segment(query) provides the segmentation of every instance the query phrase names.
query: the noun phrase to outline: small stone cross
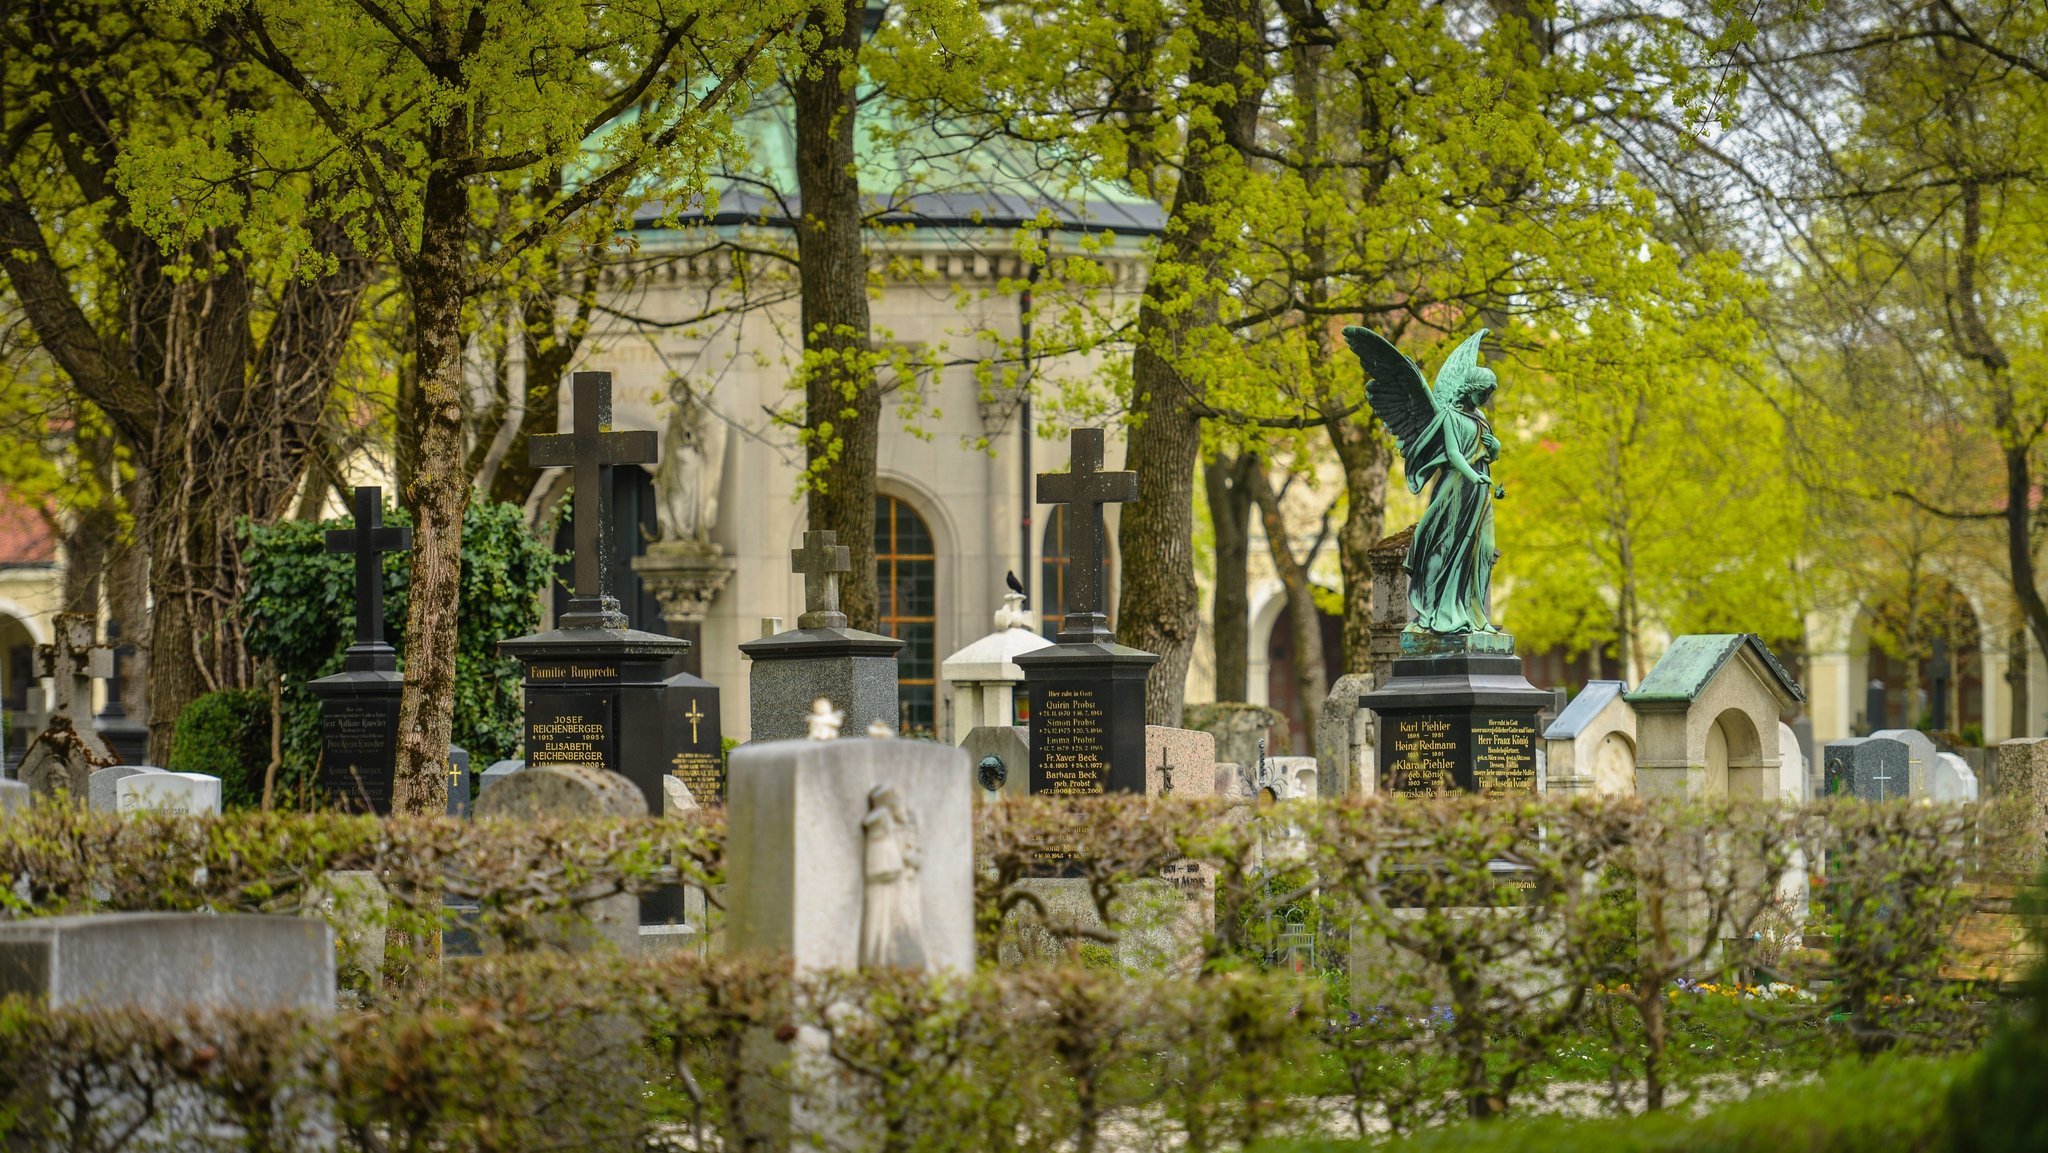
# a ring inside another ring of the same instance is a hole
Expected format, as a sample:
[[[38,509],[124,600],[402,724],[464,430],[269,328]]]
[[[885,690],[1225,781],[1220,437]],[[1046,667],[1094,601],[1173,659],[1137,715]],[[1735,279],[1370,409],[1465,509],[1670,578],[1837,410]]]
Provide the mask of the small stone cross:
[[[533,467],[569,467],[573,469],[574,594],[557,624],[563,629],[592,628],[624,629],[629,624],[613,591],[612,552],[613,548],[612,467],[621,464],[653,464],[658,458],[658,435],[651,430],[611,430],[611,375],[607,372],[579,372],[573,375],[573,431],[535,436],[528,440],[529,464]]]
[[[411,528],[382,525],[381,488],[377,486],[357,486],[354,491],[354,528],[327,531],[324,545],[329,553],[352,554],[355,568],[355,641],[346,657],[346,671],[395,671],[395,654],[384,639],[382,552],[407,551],[411,545]]]
[[[1070,435],[1070,472],[1038,474],[1037,503],[1067,505],[1067,543],[1070,559],[1066,612],[1059,638],[1062,643],[1087,642],[1112,638],[1106,622],[1103,564],[1105,547],[1102,505],[1135,501],[1139,497],[1136,472],[1102,472],[1104,435],[1100,428],[1077,428]]]
[[[1879,793],[1878,800],[1890,799],[1887,784],[1892,779],[1885,770],[1883,765],[1879,765],[1879,772],[1871,778],[1878,786]]]
[[[798,619],[798,628],[844,628],[848,620],[839,607],[839,574],[851,571],[850,547],[836,544],[836,532],[829,530],[813,530],[804,533],[804,547],[792,550],[793,571],[805,576],[805,611]]]
[[[53,618],[53,642],[37,647],[36,675],[52,677],[55,683],[50,716],[66,716],[80,740],[95,757],[112,764],[112,754],[93,728],[92,703],[92,681],[113,676],[113,650],[97,641],[97,620],[89,613],[57,613]]]

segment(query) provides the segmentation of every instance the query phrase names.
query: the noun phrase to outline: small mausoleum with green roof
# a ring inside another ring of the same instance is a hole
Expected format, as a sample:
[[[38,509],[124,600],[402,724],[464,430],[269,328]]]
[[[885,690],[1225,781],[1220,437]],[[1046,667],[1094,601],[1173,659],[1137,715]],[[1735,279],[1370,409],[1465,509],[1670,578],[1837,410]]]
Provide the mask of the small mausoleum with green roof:
[[[1758,636],[1748,633],[1687,635],[1677,638],[1638,688],[1624,697],[1636,712],[1636,787],[1642,796],[1769,798],[1778,796],[1780,720],[1804,699],[1802,690]]]

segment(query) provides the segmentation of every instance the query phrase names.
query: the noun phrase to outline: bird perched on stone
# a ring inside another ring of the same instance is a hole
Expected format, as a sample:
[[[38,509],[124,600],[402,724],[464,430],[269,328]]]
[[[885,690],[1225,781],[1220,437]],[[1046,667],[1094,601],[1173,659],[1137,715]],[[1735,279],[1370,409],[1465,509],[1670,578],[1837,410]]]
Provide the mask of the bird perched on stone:
[[[1028,606],[1028,593],[1014,571],[1006,571],[1006,584],[1009,589],[1025,598],[1025,605]]]

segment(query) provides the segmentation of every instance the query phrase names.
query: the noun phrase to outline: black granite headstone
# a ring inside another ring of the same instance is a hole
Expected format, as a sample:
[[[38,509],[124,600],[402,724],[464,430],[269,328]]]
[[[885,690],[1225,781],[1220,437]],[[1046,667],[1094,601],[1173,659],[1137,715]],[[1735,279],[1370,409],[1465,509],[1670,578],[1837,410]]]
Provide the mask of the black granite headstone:
[[[1455,791],[1493,797],[1531,796],[1536,792],[1536,747],[1539,713],[1554,701],[1550,693],[1528,684],[1519,658],[1509,654],[1446,653],[1397,659],[1385,685],[1361,697],[1361,705],[1379,714],[1385,746],[1380,787],[1391,794],[1423,796]]]
[[[447,790],[448,795],[447,814],[465,819],[471,818],[474,795],[470,755],[466,749],[451,744],[448,765]]]
[[[666,711],[672,730],[670,738],[671,755],[668,772],[682,781],[698,805],[724,805],[726,782],[718,688],[693,675],[684,672],[666,681],[667,702]]]
[[[1824,793],[1828,796],[1850,796],[1869,801],[1906,800],[1911,794],[1911,751],[1905,743],[1888,737],[1866,737],[1830,742],[1824,746]]]
[[[410,548],[411,529],[382,525],[381,488],[361,485],[354,492],[354,528],[327,532],[326,550],[353,556],[355,582],[355,641],[346,652],[343,672],[311,681],[307,687],[321,702],[322,750],[317,782],[323,793],[345,810],[389,815],[392,806],[403,677],[396,670],[396,651],[384,641],[382,598],[382,553]]]
[[[1144,696],[1146,679],[1158,656],[1115,643],[1104,610],[1102,560],[1105,550],[1102,505],[1137,499],[1137,475],[1133,472],[1103,472],[1103,430],[1078,428],[1071,433],[1070,473],[1038,475],[1038,502],[1067,505],[1070,557],[1066,612],[1056,644],[1016,657],[1031,702],[1029,792],[1069,796],[1146,791]]]

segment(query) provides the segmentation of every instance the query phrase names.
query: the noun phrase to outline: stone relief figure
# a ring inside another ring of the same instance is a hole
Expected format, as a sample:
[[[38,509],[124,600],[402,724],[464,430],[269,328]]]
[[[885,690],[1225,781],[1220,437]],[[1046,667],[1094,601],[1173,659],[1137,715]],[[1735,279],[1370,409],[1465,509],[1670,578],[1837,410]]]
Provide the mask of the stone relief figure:
[[[1441,364],[1432,390],[1418,366],[1377,333],[1353,325],[1342,332],[1368,373],[1367,396],[1374,412],[1396,437],[1410,493],[1420,493],[1425,485],[1434,484],[1405,561],[1413,619],[1408,631],[1441,634],[1499,633],[1490,616],[1490,581],[1498,555],[1495,546],[1492,502],[1505,496],[1488,471],[1501,449],[1481,408],[1496,390],[1495,375],[1476,364],[1484,329],[1461,343]]]
[[[868,810],[862,822],[864,838],[864,887],[860,936],[859,965],[862,969],[884,967],[920,969],[926,966],[919,873],[921,856],[915,817],[908,813],[893,785],[877,785],[868,795]]]
[[[666,542],[707,543],[718,519],[720,485],[728,432],[725,424],[697,397],[686,382],[678,381],[671,387],[668,419],[662,442],[662,459],[656,470],[656,482]]]

